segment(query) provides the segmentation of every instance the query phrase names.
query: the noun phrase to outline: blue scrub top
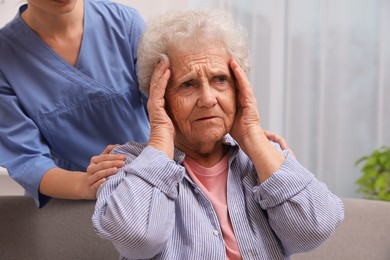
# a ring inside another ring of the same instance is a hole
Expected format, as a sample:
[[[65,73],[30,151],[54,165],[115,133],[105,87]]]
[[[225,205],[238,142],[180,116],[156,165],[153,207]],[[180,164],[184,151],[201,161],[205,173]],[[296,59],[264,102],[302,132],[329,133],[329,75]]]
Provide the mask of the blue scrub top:
[[[18,15],[0,30],[0,164],[7,169],[11,177],[24,187],[27,193],[34,197],[41,207],[49,198],[38,193],[38,189],[41,178],[49,168],[60,167],[69,170],[85,171],[91,157],[101,153],[108,144],[121,144],[131,140],[146,142],[149,137],[149,124],[146,109],[146,98],[139,92],[136,71],[136,53],[140,36],[144,28],[144,21],[136,10],[121,4],[104,1],[85,0],[84,32],[77,66],[73,67],[58,55],[35,34],[24,22],[20,16],[27,6],[22,6]]]

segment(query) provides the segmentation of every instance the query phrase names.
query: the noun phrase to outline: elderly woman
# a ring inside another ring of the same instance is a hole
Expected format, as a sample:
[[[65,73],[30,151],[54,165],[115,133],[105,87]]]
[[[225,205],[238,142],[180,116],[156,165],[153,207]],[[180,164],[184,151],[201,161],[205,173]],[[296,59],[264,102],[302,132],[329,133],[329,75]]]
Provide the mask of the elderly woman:
[[[291,254],[312,250],[327,239],[343,219],[343,203],[286,151],[267,139],[261,126],[256,101],[246,74],[249,70],[249,55],[242,29],[227,13],[210,11],[186,11],[166,15],[150,23],[141,40],[138,59],[140,87],[149,94],[148,107],[151,128],[150,141],[146,144],[131,142],[116,148],[115,152],[127,155],[126,166],[107,180],[98,191],[98,199],[93,218],[93,224],[98,235],[111,240],[122,256],[131,259],[288,259]]]

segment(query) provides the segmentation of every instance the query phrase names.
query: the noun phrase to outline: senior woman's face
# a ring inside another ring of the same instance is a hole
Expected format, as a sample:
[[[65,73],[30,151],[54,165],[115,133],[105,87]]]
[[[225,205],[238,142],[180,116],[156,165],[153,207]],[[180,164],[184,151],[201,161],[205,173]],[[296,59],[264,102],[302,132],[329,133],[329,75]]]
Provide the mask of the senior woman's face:
[[[165,97],[167,105],[167,109],[176,127],[176,135],[175,142],[181,146],[191,146],[191,149],[200,149],[199,145],[214,143],[221,140],[222,137],[230,131],[234,120],[236,103],[235,98],[235,89],[234,80],[229,67],[229,56],[223,47],[204,44],[202,45],[197,45],[196,48],[176,49],[169,55],[171,72],[170,82],[167,88]]]

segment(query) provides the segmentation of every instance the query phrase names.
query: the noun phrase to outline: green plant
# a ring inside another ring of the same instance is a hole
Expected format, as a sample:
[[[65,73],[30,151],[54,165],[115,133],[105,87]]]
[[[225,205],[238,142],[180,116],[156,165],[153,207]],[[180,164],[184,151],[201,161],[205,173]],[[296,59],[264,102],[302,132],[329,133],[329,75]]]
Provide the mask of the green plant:
[[[359,187],[357,190],[358,193],[362,193],[366,199],[382,200],[386,201],[390,201],[390,147],[381,147],[374,151],[371,155],[365,156],[357,160],[355,164],[355,168],[358,164],[364,163],[361,169],[363,175],[355,182]]]

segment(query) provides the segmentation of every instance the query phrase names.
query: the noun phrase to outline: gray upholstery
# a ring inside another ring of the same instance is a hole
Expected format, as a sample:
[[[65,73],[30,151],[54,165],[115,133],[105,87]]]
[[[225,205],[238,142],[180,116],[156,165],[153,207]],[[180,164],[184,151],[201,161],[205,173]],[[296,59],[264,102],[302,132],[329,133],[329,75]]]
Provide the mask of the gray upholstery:
[[[91,217],[93,213],[95,201],[81,201],[52,199],[45,207],[38,209],[32,199],[26,196],[0,196],[0,260],[22,260],[26,259],[39,260],[78,260],[119,259],[119,255],[110,241],[101,239],[95,234],[92,226]]]
[[[18,260],[22,259],[43,260],[50,259],[63,260],[88,260],[103,259],[107,260],[120,258],[118,254],[110,242],[99,238],[94,233],[91,222],[91,218],[94,208],[94,201],[82,201],[60,200],[54,199],[42,209],[37,209],[31,198],[22,196],[0,196],[0,260]],[[291,260],[390,260],[390,203],[385,202],[354,199],[343,199],[346,210],[346,219],[330,239],[317,249],[312,252],[293,256]]]
[[[314,251],[304,254],[293,255],[292,260],[390,260],[390,202],[356,199],[343,199],[345,210],[345,219],[329,240]]]

